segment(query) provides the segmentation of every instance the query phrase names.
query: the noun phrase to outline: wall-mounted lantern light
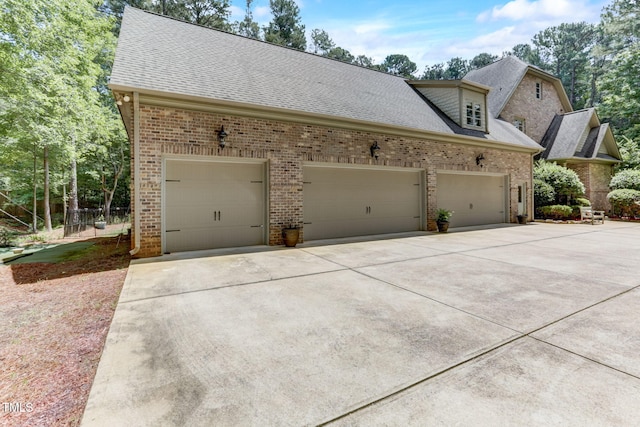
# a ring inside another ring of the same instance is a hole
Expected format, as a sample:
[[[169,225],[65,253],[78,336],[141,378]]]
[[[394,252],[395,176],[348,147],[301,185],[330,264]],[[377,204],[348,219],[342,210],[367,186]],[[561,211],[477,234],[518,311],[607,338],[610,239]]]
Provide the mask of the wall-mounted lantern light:
[[[124,103],[128,103],[131,99],[130,96],[125,94],[126,95],[122,96],[116,95],[116,102],[118,106],[119,106],[123,105],[123,101]]]
[[[376,140],[370,147],[371,156],[375,158],[377,160],[379,156],[379,152],[380,148]]]
[[[218,134],[219,147],[222,148],[224,148],[226,144],[225,139],[228,135],[225,131],[223,125],[220,130],[220,131],[217,132]]]
[[[484,167],[483,162],[485,159],[482,153],[476,157],[476,164],[481,167]]]

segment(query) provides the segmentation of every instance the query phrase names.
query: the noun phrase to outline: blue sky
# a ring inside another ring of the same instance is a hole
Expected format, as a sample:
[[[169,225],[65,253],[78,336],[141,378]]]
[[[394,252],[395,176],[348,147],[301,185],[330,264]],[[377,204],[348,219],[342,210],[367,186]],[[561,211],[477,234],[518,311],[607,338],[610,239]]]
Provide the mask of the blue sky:
[[[459,56],[468,59],[483,51],[498,55],[519,43],[529,43],[534,35],[545,28],[565,22],[598,22],[602,9],[610,0],[467,0],[446,2],[395,0],[295,0],[300,8],[302,21],[309,35],[312,29],[319,28],[327,31],[335,43],[356,55],[363,54],[372,57],[378,64],[389,54],[404,54],[417,63],[419,72],[423,71],[425,66],[446,61],[452,57]],[[264,26],[270,21],[269,0],[254,0],[253,9],[254,19]],[[246,0],[232,0],[232,21],[241,20],[244,16]]]

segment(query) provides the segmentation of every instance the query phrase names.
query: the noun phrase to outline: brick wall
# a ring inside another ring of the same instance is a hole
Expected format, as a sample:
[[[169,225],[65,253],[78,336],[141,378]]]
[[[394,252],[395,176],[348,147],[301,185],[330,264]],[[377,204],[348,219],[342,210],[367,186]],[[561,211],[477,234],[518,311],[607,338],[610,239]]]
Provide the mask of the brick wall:
[[[576,172],[585,186],[585,194],[587,199],[589,199],[594,209],[600,210],[604,210],[608,212],[611,210],[611,206],[606,197],[610,190],[609,185],[612,175],[612,165],[581,162],[569,162],[565,165]]]
[[[513,123],[515,117],[524,118],[526,121],[525,133],[535,141],[540,143],[551,122],[556,114],[564,113],[558,94],[554,86],[548,82],[526,74],[521,82],[514,92],[501,113],[501,117],[508,122]],[[542,98],[537,100],[536,95],[536,82],[542,82]]]
[[[269,245],[282,245],[281,228],[291,220],[301,226],[303,219],[303,162],[310,162],[419,168],[426,170],[425,196],[427,220],[422,228],[436,230],[435,218],[437,190],[436,170],[450,170],[508,174],[510,178],[510,220],[515,223],[517,212],[517,185],[523,182],[530,182],[530,154],[520,153],[373,133],[192,111],[141,105],[140,112],[140,161],[141,169],[139,174],[141,206],[141,244],[140,257],[161,255],[161,171],[163,155],[188,155],[192,156],[267,159],[269,179]],[[222,124],[229,135],[225,149],[218,148],[217,132]],[[369,148],[375,140],[381,147],[378,161],[371,157]],[[484,167],[476,166],[475,158],[481,152],[485,158]]]

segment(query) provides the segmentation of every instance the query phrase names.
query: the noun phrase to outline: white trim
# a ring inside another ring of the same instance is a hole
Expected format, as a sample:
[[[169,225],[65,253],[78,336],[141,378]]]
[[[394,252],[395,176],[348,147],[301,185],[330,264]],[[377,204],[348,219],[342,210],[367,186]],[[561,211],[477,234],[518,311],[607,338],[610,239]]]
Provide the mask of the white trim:
[[[139,92],[133,92],[133,125],[134,129],[133,133],[134,155],[134,198],[133,202],[134,206],[134,248],[130,251],[130,255],[135,255],[139,252],[141,245],[141,214],[140,183],[141,179],[140,174],[140,126],[139,115],[140,111]]]
[[[483,172],[471,171],[453,170],[437,169],[435,174],[444,174],[467,175],[490,176],[510,176],[506,173],[494,172]]]
[[[425,171],[424,168],[409,167],[378,165],[370,164],[372,165],[356,164],[341,163],[319,162],[309,162],[305,161],[302,165],[303,167],[331,168],[357,169],[374,170],[398,171],[403,172],[416,172]]]

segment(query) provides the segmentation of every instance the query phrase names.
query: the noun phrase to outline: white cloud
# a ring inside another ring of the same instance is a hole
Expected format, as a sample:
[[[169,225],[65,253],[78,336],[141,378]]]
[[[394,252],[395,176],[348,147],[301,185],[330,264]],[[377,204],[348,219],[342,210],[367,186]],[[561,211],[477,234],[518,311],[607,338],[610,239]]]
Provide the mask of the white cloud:
[[[269,7],[267,6],[259,6],[258,8],[257,6],[253,12],[253,16],[257,18],[261,18],[269,16],[271,12]]]
[[[587,20],[591,21],[594,15],[598,17],[599,11],[599,6],[589,5],[588,1],[582,0],[513,0],[501,6],[494,6],[491,10],[485,11],[480,14],[476,17],[477,22],[481,22],[494,21],[503,19],[515,21],[535,21],[574,22],[583,20]]]

